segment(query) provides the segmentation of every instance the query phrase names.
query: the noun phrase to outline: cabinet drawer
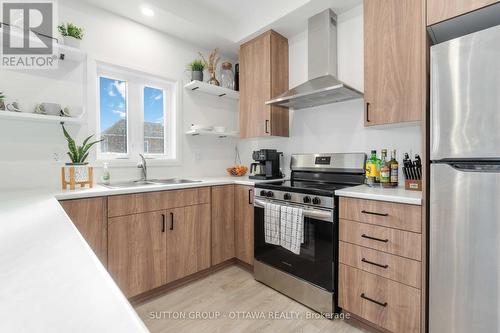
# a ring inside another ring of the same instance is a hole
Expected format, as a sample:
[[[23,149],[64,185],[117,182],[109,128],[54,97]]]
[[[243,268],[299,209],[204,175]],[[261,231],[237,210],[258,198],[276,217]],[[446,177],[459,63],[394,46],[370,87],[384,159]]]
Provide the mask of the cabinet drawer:
[[[420,333],[420,290],[401,284],[355,268],[340,264],[339,267],[339,306],[345,310],[373,323],[383,328],[396,333]]]
[[[421,262],[389,254],[375,250],[347,243],[340,241],[339,248],[339,262],[386,278],[417,288],[421,289]]]
[[[383,227],[341,219],[339,229],[339,240],[385,252],[412,259],[421,261],[421,234]]]
[[[421,206],[395,203],[380,201],[369,200],[341,197],[339,203],[340,213],[339,215],[341,219],[345,219],[388,227],[421,233]]]
[[[108,197],[108,217],[120,216],[153,211],[169,209],[200,204],[210,203],[211,194],[210,193],[210,187],[202,187],[179,190],[174,190],[142,193],[112,196]]]

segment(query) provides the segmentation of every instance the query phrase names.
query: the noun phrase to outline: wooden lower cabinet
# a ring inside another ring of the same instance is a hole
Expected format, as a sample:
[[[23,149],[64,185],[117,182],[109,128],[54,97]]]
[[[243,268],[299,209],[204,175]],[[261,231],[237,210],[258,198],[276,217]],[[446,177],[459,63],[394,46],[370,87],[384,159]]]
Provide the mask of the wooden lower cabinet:
[[[163,221],[166,211],[159,211],[112,218],[108,219],[108,270],[115,281],[127,297],[131,297],[163,285],[166,281],[166,235]]]
[[[83,237],[103,264],[105,267],[107,264],[107,216],[106,211],[107,197],[100,197],[98,198],[78,199],[61,201],[60,203],[63,208]]]
[[[210,204],[204,204],[174,209],[167,212],[168,223],[166,233],[166,263],[167,267],[166,272],[167,276],[166,281],[168,283],[210,267]]]
[[[212,265],[216,265],[220,263],[235,257],[235,222],[234,205],[235,185],[225,185],[223,186],[213,186],[211,202],[212,206],[212,211],[211,215],[212,219],[212,237],[211,242],[212,250],[211,252],[212,256],[211,261]]]
[[[339,305],[343,310],[354,314],[394,333],[420,333],[420,290],[393,281],[340,263],[339,268]]]
[[[250,265],[253,265],[254,255],[254,217],[253,196],[254,187],[238,185],[235,188],[234,204],[235,208],[235,241],[236,257],[240,260]]]

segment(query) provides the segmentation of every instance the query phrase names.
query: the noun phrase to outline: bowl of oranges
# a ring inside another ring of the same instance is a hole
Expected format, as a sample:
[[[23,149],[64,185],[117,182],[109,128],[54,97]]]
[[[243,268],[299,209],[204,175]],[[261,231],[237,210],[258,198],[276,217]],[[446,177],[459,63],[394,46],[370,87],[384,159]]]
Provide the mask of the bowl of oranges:
[[[226,169],[226,170],[229,174],[229,175],[237,177],[241,177],[245,175],[247,173],[248,169],[246,166],[242,165],[236,165]]]

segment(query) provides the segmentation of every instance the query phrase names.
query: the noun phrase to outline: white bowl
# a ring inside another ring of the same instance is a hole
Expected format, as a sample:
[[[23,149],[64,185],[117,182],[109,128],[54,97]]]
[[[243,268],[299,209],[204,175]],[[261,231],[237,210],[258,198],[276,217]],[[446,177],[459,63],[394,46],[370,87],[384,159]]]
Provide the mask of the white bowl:
[[[225,133],[226,131],[226,127],[224,126],[215,126],[214,129],[215,132],[218,133]]]

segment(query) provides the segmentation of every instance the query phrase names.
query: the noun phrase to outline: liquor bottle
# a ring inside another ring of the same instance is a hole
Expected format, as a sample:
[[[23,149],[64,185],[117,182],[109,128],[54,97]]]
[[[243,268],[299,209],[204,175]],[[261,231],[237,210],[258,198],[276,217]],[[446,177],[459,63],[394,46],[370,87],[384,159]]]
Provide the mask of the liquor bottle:
[[[383,187],[387,187],[390,186],[390,166],[387,160],[386,161],[387,154],[387,150],[383,148],[382,152],[380,166],[380,182]]]
[[[398,173],[399,165],[396,158],[396,150],[394,149],[391,155],[391,160],[389,161],[390,167],[390,181],[391,185],[395,187],[398,186],[398,180],[399,176]]]
[[[371,153],[370,160],[369,158],[366,162],[366,181],[367,185],[372,186],[375,184],[376,179],[377,175],[378,161],[377,157],[376,150],[372,150]]]

